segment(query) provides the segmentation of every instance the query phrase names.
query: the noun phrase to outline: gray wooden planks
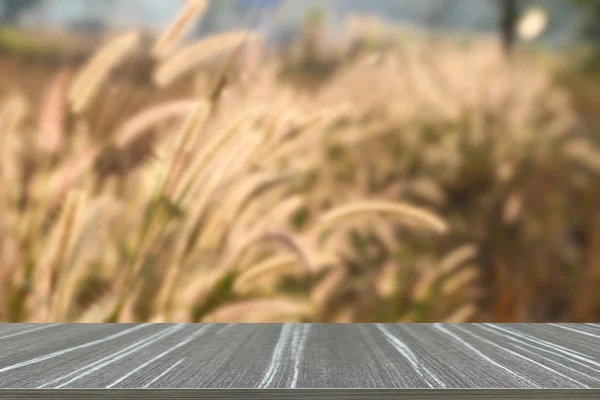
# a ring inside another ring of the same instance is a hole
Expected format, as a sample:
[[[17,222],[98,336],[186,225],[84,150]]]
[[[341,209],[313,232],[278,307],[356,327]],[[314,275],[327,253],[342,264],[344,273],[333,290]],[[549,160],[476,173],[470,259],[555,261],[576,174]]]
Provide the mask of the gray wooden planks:
[[[487,398],[530,398],[550,398],[600,398],[600,324],[594,324],[247,324],[0,324],[0,398],[58,398],[60,394],[77,393],[79,398],[96,398],[111,389],[111,398],[150,398],[148,393],[166,393],[159,390],[179,390],[176,398],[272,398],[276,398],[279,389],[303,398],[393,398],[412,393],[412,398],[436,398],[443,392],[445,398],[482,397],[482,390]],[[74,389],[96,389],[75,393]],[[238,397],[229,397],[237,389]]]

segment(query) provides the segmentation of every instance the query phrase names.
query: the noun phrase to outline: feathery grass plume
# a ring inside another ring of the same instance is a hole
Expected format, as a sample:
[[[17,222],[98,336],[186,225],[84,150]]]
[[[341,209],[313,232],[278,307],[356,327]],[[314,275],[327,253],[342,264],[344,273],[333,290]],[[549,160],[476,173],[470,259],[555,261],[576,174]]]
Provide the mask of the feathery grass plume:
[[[67,321],[75,306],[78,286],[90,272],[88,266],[93,257],[100,253],[103,246],[106,242],[102,236],[106,231],[106,222],[111,216],[108,210],[109,203],[107,198],[99,197],[85,205],[87,215],[82,220],[79,232],[73,243],[72,250],[69,258],[60,269],[56,284],[52,314],[52,320]]]
[[[174,245],[173,254],[165,275],[165,281],[160,290],[158,297],[159,310],[166,313],[173,294],[177,282],[180,277],[182,265],[189,249],[196,242],[199,228],[199,224],[206,211],[212,197],[228,172],[224,165],[220,168],[216,168],[214,173],[209,174],[206,181],[198,180],[198,184],[202,190],[197,193],[191,189],[191,196],[195,200],[187,209],[187,216],[178,238]],[[239,160],[239,151],[230,151],[223,159],[223,163],[226,164]],[[240,141],[241,146],[245,144],[245,141]],[[237,150],[244,150],[242,146]]]
[[[460,267],[466,262],[471,260],[477,256],[478,251],[475,245],[465,245],[454,250],[449,254],[441,260],[438,268],[440,273],[444,276],[453,273],[456,269]]]
[[[453,324],[467,323],[473,320],[476,316],[479,311],[475,305],[471,304],[467,304],[460,308],[444,319],[444,323]]]
[[[130,285],[138,286],[140,278],[140,272],[145,260],[152,248],[162,236],[170,221],[168,218],[162,221],[157,219],[157,214],[153,213],[150,218],[139,229],[135,253],[131,260],[131,268],[124,273],[124,277],[121,282],[122,293],[119,301],[116,305],[113,316],[118,319],[122,314],[126,305],[128,304],[127,291],[131,289]],[[167,195],[170,186],[179,183],[173,180],[173,178],[178,178],[176,169],[178,157],[182,155],[186,149],[199,133],[209,115],[210,107],[206,102],[200,102],[197,108],[192,111],[184,124],[170,158],[169,165],[163,178],[162,183],[158,182],[155,188],[156,192],[152,194],[153,198],[159,199]],[[183,199],[179,198],[173,204],[180,205]]]
[[[80,216],[85,198],[84,194],[78,191],[71,191],[68,195],[65,203],[62,208],[60,216],[46,245],[44,251],[36,264],[34,272],[34,291],[36,298],[39,303],[35,310],[36,320],[40,322],[47,322],[51,315],[52,306],[56,295],[55,290],[61,270],[65,268],[78,233]]]
[[[133,285],[131,292],[130,290],[125,299],[121,309],[117,316],[116,323],[134,323],[139,322],[136,308],[139,303],[143,285],[141,283]],[[145,299],[146,302],[152,304],[153,300],[149,299]]]
[[[29,106],[25,98],[19,95],[15,94],[10,96],[4,101],[0,110],[0,184],[5,185],[5,190],[1,190],[7,201],[13,201],[18,198],[23,187],[23,183],[19,177],[21,166],[20,160],[23,155],[23,139],[19,133],[19,129],[28,115],[29,110]],[[1,202],[3,196],[0,196]]]
[[[248,131],[248,135],[239,138],[239,140],[233,141],[224,149],[220,153],[211,165],[209,170],[199,176],[191,185],[189,191],[188,199],[199,205],[200,200],[207,208],[209,203],[214,205],[216,196],[227,196],[227,192],[243,179],[243,177],[249,169],[248,165],[251,161],[256,149],[261,144],[261,137]],[[205,190],[207,185],[211,187],[211,191]]]
[[[453,295],[458,293],[467,286],[473,283],[480,278],[480,274],[477,268],[473,266],[468,266],[461,271],[455,274],[443,282],[440,290],[442,294],[448,296]]]
[[[71,74],[71,69],[67,67],[62,69],[54,78],[51,83],[41,108],[39,122],[39,127],[40,131],[38,136],[37,147],[47,153],[53,154],[59,151],[62,147],[65,128],[65,124],[68,108],[67,99],[68,87]]]
[[[181,261],[183,251],[178,251],[174,260],[169,263],[163,276],[163,281],[156,297],[157,305],[156,307],[159,313],[163,315],[168,315],[169,309],[171,307],[173,292],[181,275]]]
[[[282,255],[269,258],[261,262],[244,269],[237,278],[234,287],[234,291],[240,294],[246,294],[255,288],[255,287],[262,279],[275,276],[275,277],[280,278],[285,274],[290,272],[290,268],[296,265],[298,261],[297,255],[293,254],[294,255]]]
[[[260,160],[261,166],[271,166],[283,160],[289,160],[294,155],[302,154],[304,152],[308,151],[313,148],[322,141],[322,137],[318,136],[321,131],[317,129],[309,130],[294,138],[277,143],[267,152],[265,151],[264,157]]]
[[[439,277],[439,273],[435,270],[431,268],[427,268],[422,272],[413,288],[412,289],[411,298],[414,302],[419,303],[425,302],[431,295],[433,291],[434,286]]]
[[[29,110],[29,107],[27,101],[22,95],[15,94],[10,96],[4,101],[0,110],[0,144],[4,144],[4,140],[10,135],[15,133],[26,116]]]
[[[234,31],[211,36],[211,37],[201,40],[177,52],[162,63],[158,67],[154,74],[154,81],[160,87],[166,87],[175,81],[196,68],[204,62],[210,59],[216,55],[231,51],[241,46],[246,42],[256,40],[260,38],[260,34],[252,31],[245,31]]]
[[[165,196],[171,187],[176,185],[184,172],[185,155],[193,150],[192,146],[197,140],[206,125],[212,111],[211,104],[201,101],[195,109],[190,112],[176,137],[176,141],[175,145],[169,152],[168,157],[169,159],[165,177],[162,185],[159,189],[159,194]]]
[[[327,275],[317,284],[312,289],[310,295],[311,301],[320,308],[320,312],[323,312],[327,302],[339,292],[340,287],[344,286],[345,283],[349,282],[347,271],[343,268],[335,268],[327,273]]]
[[[460,287],[454,294],[440,293],[440,287],[468,269],[479,268],[465,250],[457,249],[439,260],[431,240],[409,235],[399,244],[397,235],[420,225],[422,220],[402,217],[397,224],[388,212],[369,214],[356,220],[343,218],[331,226],[330,248],[340,256],[324,266],[315,250],[323,242],[311,231],[321,214],[348,201],[400,199],[432,210],[447,209],[457,230],[452,242],[476,232],[479,241],[493,245],[481,255],[487,259],[491,250],[498,280],[492,282],[499,297],[487,306],[498,320],[515,320],[522,305],[537,295],[516,296],[510,284],[514,279],[543,283],[535,260],[553,268],[577,268],[590,246],[576,238],[575,246],[559,246],[564,235],[557,235],[549,249],[547,235],[586,228],[593,205],[594,176],[564,154],[566,139],[589,135],[571,128],[571,106],[556,97],[548,79],[519,63],[512,75],[482,48],[471,52],[448,50],[443,43],[430,61],[422,58],[423,45],[408,42],[403,64],[391,65],[383,53],[375,65],[359,65],[341,58],[340,69],[308,96],[278,73],[287,60],[271,59],[252,76],[233,79],[242,67],[241,53],[245,46],[237,46],[227,68],[220,67],[211,93],[197,92],[193,99],[206,99],[209,117],[168,108],[184,98],[170,97],[194,88],[176,85],[155,95],[164,97],[164,111],[149,106],[156,103],[125,77],[113,86],[123,88],[101,103],[99,98],[113,87],[107,78],[84,118],[74,118],[72,137],[56,154],[59,169],[44,168],[26,148],[29,139],[39,140],[28,121],[16,124],[9,134],[0,129],[0,135],[11,140],[0,148],[3,171],[13,168],[0,183],[0,242],[0,271],[5,271],[0,296],[0,317],[26,321],[33,313],[32,296],[23,289],[30,280],[29,268],[45,248],[49,217],[60,203],[36,194],[38,189],[59,175],[72,183],[63,185],[63,194],[76,182],[96,197],[107,178],[90,167],[97,155],[88,152],[101,131],[111,134],[101,150],[103,160],[110,160],[116,143],[119,156],[135,156],[146,138],[158,138],[167,155],[126,174],[118,174],[109,210],[86,210],[109,225],[99,242],[86,230],[96,228],[91,220],[86,221],[65,264],[72,268],[53,292],[60,294],[50,319],[77,319],[94,300],[105,311],[82,319],[86,322],[116,321],[114,310],[121,309],[121,320],[141,319],[137,305],[144,309],[143,316],[159,316],[161,321],[199,321],[203,316],[250,294],[291,296],[291,290],[276,287],[276,277],[289,271],[283,267],[248,280],[243,296],[233,291],[240,274],[251,274],[262,263],[292,253],[279,242],[255,245],[228,270],[233,251],[276,228],[292,226],[291,213],[303,205],[301,230],[290,235],[313,260],[312,279],[332,270],[306,293],[317,308],[308,318],[321,321],[356,322],[382,305],[387,319],[395,321],[402,316],[416,323],[434,319],[464,321],[481,282]],[[531,241],[495,241],[489,234],[498,210],[513,193],[522,198],[520,222]],[[239,205],[238,198],[256,175],[298,170],[307,177],[297,184],[281,184]],[[197,159],[239,112],[256,103],[267,103],[266,113],[245,122],[206,161]],[[565,216],[570,200],[588,199],[590,205]],[[593,318],[593,298],[575,293],[587,310],[580,313]],[[334,104],[353,104],[340,119],[333,118]],[[371,237],[384,244],[385,250],[369,257]],[[368,233],[354,245],[348,242],[350,229]],[[378,268],[363,279],[352,275],[354,268],[367,271],[374,263]],[[145,98],[133,108],[122,100],[134,93]],[[541,286],[562,291],[567,283],[547,280]],[[430,80],[431,71],[447,81],[449,92],[435,87],[442,79]],[[597,149],[586,140],[586,160],[593,162]],[[393,264],[397,267],[399,289],[391,290]],[[113,296],[112,300],[90,299],[89,291]],[[138,180],[152,176],[161,182],[154,187]],[[174,200],[188,182],[189,189],[179,205]],[[545,196],[532,196],[532,184],[539,185]],[[566,265],[553,256],[555,250],[566,254]],[[416,280],[423,295],[410,298]],[[543,219],[546,204],[557,218]],[[163,181],[174,182],[166,192],[158,189]],[[489,190],[502,182],[510,192]],[[296,264],[289,273],[304,272],[297,257]],[[208,61],[206,75],[215,75],[212,60]],[[475,134],[481,139],[479,147],[469,143]],[[190,169],[194,163],[203,164],[193,176]],[[327,279],[343,276],[327,288]],[[69,291],[72,280],[77,282],[75,293]],[[566,179],[547,179],[559,173]],[[256,323],[251,309],[246,317]],[[0,80],[14,79],[7,72]],[[215,58],[219,65],[227,53]],[[428,68],[434,60],[439,70]],[[521,250],[530,256],[517,258]],[[155,57],[151,63],[166,61]],[[42,85],[26,83],[34,89]],[[130,271],[140,272],[130,279]]]
[[[238,216],[236,225],[231,235],[235,237],[244,234],[240,231],[249,229],[247,236],[252,237],[256,237],[260,236],[269,230],[273,225],[282,221],[286,221],[292,214],[306,204],[305,200],[302,196],[298,195],[278,201],[274,207],[269,207],[265,214],[260,210],[258,210],[250,205]],[[262,201],[255,200],[256,205],[264,205]]]
[[[192,311],[195,307],[204,305],[209,298],[215,294],[219,289],[219,285],[229,276],[229,272],[219,268],[208,268],[202,265],[202,267],[186,273],[177,281],[177,291],[173,291],[173,297],[170,301],[169,306],[164,313],[171,319],[176,316],[177,321],[191,321]]]
[[[342,106],[323,111],[309,119],[301,126],[299,134],[292,137],[283,137],[276,141],[274,139],[272,144],[267,144],[268,147],[264,149],[264,156],[260,165],[270,165],[283,159],[290,158],[291,156],[300,152],[312,149],[315,145],[320,144],[323,139],[321,133],[337,123],[341,115]]]
[[[447,195],[442,188],[440,184],[433,179],[426,178],[417,179],[411,183],[409,191],[416,196],[437,206],[441,206],[446,205],[448,200]]]
[[[189,0],[186,5],[157,40],[152,50],[152,56],[158,59],[164,59],[169,56],[182,38],[189,33],[195,22],[201,19],[207,8],[208,4],[207,0]]]
[[[200,248],[196,244],[201,231],[205,230],[204,223],[200,229],[200,223],[205,217],[207,212],[211,210],[210,206],[218,190],[223,184],[225,177],[237,171],[228,169],[233,164],[245,158],[247,152],[245,148],[247,143],[245,140],[240,140],[237,147],[229,150],[219,162],[220,165],[215,166],[213,172],[205,176],[206,179],[198,179],[196,184],[197,188],[190,189],[190,198],[193,199],[193,203],[184,206],[187,211],[187,217],[185,220],[178,239],[175,245],[173,260],[173,267],[182,262],[184,257],[191,247]]]
[[[510,195],[506,201],[503,212],[503,222],[506,224],[513,224],[517,222],[522,215],[523,207],[523,198],[520,193],[514,193]]]
[[[309,253],[295,236],[280,230],[273,230],[263,234],[259,237],[251,237],[247,239],[230,252],[224,263],[227,270],[239,270],[241,261],[255,245],[266,242],[275,242],[281,244],[296,254],[306,268],[306,272],[309,276],[315,269],[313,261],[317,257],[314,257]]]
[[[581,140],[573,140],[565,146],[564,151],[568,158],[586,168],[596,173],[600,174],[600,152],[595,149],[587,140],[579,139]]]
[[[178,100],[150,107],[141,111],[126,121],[123,125],[116,133],[114,137],[114,143],[118,148],[123,149],[147,132],[156,125],[163,122],[187,117],[202,104],[195,100]]]
[[[243,44],[240,44],[229,54],[217,75],[210,84],[208,92],[205,95],[208,100],[213,106],[217,106],[223,95],[230,81],[231,74],[235,71],[236,64],[240,59],[244,48]]]
[[[160,314],[155,314],[151,317],[149,319],[149,323],[156,324],[162,324],[171,322],[167,319],[166,315],[159,313]]]
[[[103,323],[107,321],[111,315],[112,312],[119,299],[118,293],[109,292],[104,295],[85,310],[75,319],[75,322],[80,323]]]
[[[398,323],[414,323],[419,321],[419,318],[416,311],[412,311],[402,314],[401,317],[395,322]]]
[[[265,140],[261,150],[260,158],[270,157],[272,153],[276,151],[283,144],[292,142],[302,136],[308,136],[306,131],[310,129],[313,132],[320,130],[317,123],[323,124],[323,122],[332,120],[318,114],[310,117],[306,117],[298,110],[284,110],[285,114],[273,121],[266,129]]]
[[[318,230],[328,229],[334,224],[339,221],[359,216],[371,214],[386,214],[404,220],[413,221],[420,227],[442,234],[446,233],[449,229],[447,224],[443,219],[432,212],[426,209],[403,203],[376,201],[366,201],[339,207],[329,212],[320,217],[318,225]]]
[[[397,276],[398,278],[398,271],[399,269],[397,264],[393,262],[388,262],[383,266],[375,284],[378,295],[384,298],[388,298],[397,293],[399,286]]]
[[[356,321],[356,317],[357,311],[352,305],[348,305],[339,310],[333,317],[333,323],[341,324],[352,323]]]
[[[219,308],[203,318],[202,322],[206,323],[229,322],[245,323],[246,322],[281,322],[293,320],[300,321],[305,318],[310,317],[313,313],[312,307],[306,301],[293,299],[288,297],[276,297],[278,298],[260,299],[241,301],[226,305]]]
[[[256,118],[264,113],[267,108],[263,103],[249,108],[239,115],[230,123],[213,137],[201,150],[182,177],[180,182],[174,192],[174,196],[177,204],[184,200],[193,186],[195,180],[203,173],[204,173],[213,160],[219,155],[221,150],[227,146],[235,136],[240,134],[241,127],[252,122]]]
[[[107,85],[109,88],[108,93],[101,96],[102,100],[101,105],[102,111],[93,117],[90,114],[89,118],[97,121],[94,125],[92,134],[101,138],[101,140],[109,142],[109,134],[113,134],[119,124],[123,119],[135,110],[139,109],[140,105],[151,100],[150,89],[146,87],[138,88],[132,85],[126,84]]]
[[[68,98],[73,112],[77,114],[84,112],[91,103],[112,69],[117,65],[135,50],[141,42],[141,35],[137,32],[129,32],[121,35],[114,38],[110,41],[81,69],[75,78],[70,88]]]
[[[51,198],[54,202],[60,201],[65,193],[87,172],[88,172],[103,152],[105,146],[99,145],[94,145],[82,154],[73,157],[62,164],[54,171],[49,179],[48,187]]]
[[[221,206],[214,211],[206,222],[204,230],[205,233],[200,241],[200,248],[218,246],[224,239],[226,232],[243,210],[246,205],[255,198],[259,198],[264,191],[287,182],[299,175],[294,172],[284,172],[280,173],[266,172],[248,176],[225,201],[221,203]]]
[[[239,161],[239,151],[229,151],[223,159],[223,165],[215,168],[214,172],[210,174],[203,180],[198,180],[197,185],[199,189],[192,190],[190,196],[194,200],[189,206],[185,206],[187,211],[187,216],[180,231],[179,237],[174,245],[174,253],[170,264],[167,270],[167,284],[161,288],[161,294],[160,298],[164,301],[171,297],[171,293],[174,288],[173,284],[178,279],[180,271],[179,270],[185,259],[193,249],[202,249],[203,247],[197,244],[202,234],[206,229],[203,222],[207,214],[211,209],[211,204],[214,200],[217,191],[222,184],[225,176],[231,171],[227,171],[226,164],[233,162]],[[244,150],[241,146],[238,150]],[[244,144],[243,139],[240,144]],[[242,159],[245,154],[241,154]]]

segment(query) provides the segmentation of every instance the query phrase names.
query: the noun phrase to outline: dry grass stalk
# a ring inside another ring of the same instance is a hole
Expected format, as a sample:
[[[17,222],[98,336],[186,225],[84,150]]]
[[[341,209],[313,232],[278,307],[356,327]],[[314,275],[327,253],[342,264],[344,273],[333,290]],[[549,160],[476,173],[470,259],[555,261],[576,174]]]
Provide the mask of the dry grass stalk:
[[[229,149],[214,167],[211,173],[204,174],[200,180],[198,178],[190,190],[189,202],[182,202],[188,211],[188,217],[183,230],[181,239],[184,240],[190,239],[182,237],[188,235],[194,230],[201,219],[207,217],[207,212],[212,212],[213,208],[223,196],[227,195],[229,188],[225,182],[227,177],[236,172],[236,163],[244,161],[248,154],[247,141],[242,139],[237,145]],[[234,180],[231,185],[237,184],[238,180]],[[202,231],[207,231],[204,224]]]
[[[480,273],[476,267],[470,266],[459,272],[443,282],[440,291],[443,295],[449,296],[458,294],[463,289],[467,286],[474,283],[480,277]]]
[[[36,320],[40,322],[49,321],[54,303],[56,299],[56,295],[54,291],[62,275],[67,268],[67,262],[77,234],[80,217],[84,200],[84,195],[78,191],[74,191],[69,193],[66,201],[61,211],[60,217],[47,244],[45,249],[36,266],[34,273],[34,291],[39,304],[35,311],[36,315]]]
[[[186,321],[189,321],[191,314],[191,310],[196,306],[204,303],[208,296],[216,289],[218,285],[229,272],[220,268],[208,268],[205,266],[196,270],[191,273],[186,273],[177,280],[177,291],[173,293],[173,297],[166,312],[169,317],[179,314],[180,316],[187,313]]]
[[[26,99],[19,95],[14,95],[7,98],[2,105],[0,112],[0,145],[5,145],[4,140],[12,134],[16,133],[17,130],[26,116],[29,109]]]
[[[235,282],[234,289],[237,293],[244,294],[251,291],[265,278],[274,277],[279,278],[287,273],[291,273],[289,268],[297,264],[298,259],[296,255],[282,255],[270,258],[262,262],[244,269],[244,270],[238,277]]]
[[[375,284],[376,290],[379,296],[386,298],[390,297],[396,293],[397,293],[399,287],[398,282],[398,265],[392,262],[387,262],[383,267],[379,275]]]
[[[250,232],[246,235],[250,237],[256,237],[260,236],[269,230],[273,225],[282,221],[287,221],[290,216],[301,207],[305,205],[305,199],[301,196],[293,196],[278,202],[274,207],[270,207],[265,213],[256,209],[251,203],[238,217],[237,221],[236,228],[241,229],[246,229]],[[255,206],[263,205],[262,201],[257,200]]]
[[[254,199],[258,199],[263,191],[290,181],[297,174],[288,172],[278,173],[265,172],[246,177],[244,181],[238,186],[236,191],[230,194],[230,197],[223,202],[221,207],[213,211],[210,217],[207,221],[204,230],[205,234],[200,241],[201,248],[218,246],[224,239],[227,227],[232,226],[234,222],[238,217],[246,204]]]
[[[241,114],[213,137],[200,152],[182,175],[181,179],[174,191],[174,197],[177,203],[183,201],[199,176],[208,171],[208,167],[211,163],[220,153],[242,129],[241,128],[253,121],[253,119],[262,114],[266,110],[266,105],[258,105],[249,109]]]
[[[179,100],[151,107],[140,112],[126,121],[124,125],[119,129],[115,135],[114,140],[116,146],[122,149],[141,137],[144,133],[148,132],[151,128],[160,123],[171,120],[175,120],[189,116],[193,112],[202,106],[201,102],[193,100]]]
[[[396,203],[388,202],[372,201],[370,202],[363,202],[340,207],[329,212],[320,217],[318,227],[319,230],[327,229],[337,222],[358,216],[373,214],[386,214],[404,220],[413,221],[423,228],[441,234],[446,233],[449,229],[447,223],[441,218],[432,212],[425,209],[404,203]]]
[[[411,299],[416,302],[419,303],[426,301],[431,294],[435,283],[438,280],[439,276],[438,272],[433,269],[429,268],[421,273],[421,275],[412,290]]]
[[[315,286],[311,291],[310,297],[312,302],[322,310],[330,299],[338,293],[340,288],[347,282],[348,278],[347,272],[341,268],[336,268],[328,273],[326,277]]]
[[[89,263],[100,250],[106,242],[103,236],[106,232],[107,220],[111,217],[110,213],[107,209],[111,199],[104,199],[100,197],[96,201],[85,204],[86,214],[85,221],[82,220],[81,227],[72,247],[71,254],[68,261],[62,266],[56,285],[52,315],[53,320],[67,321],[69,318],[76,302],[76,295],[79,284],[87,278],[90,272],[88,268]]]
[[[230,253],[224,264],[227,269],[236,269],[240,268],[240,263],[251,249],[256,245],[261,243],[270,242],[279,243],[296,254],[306,268],[307,274],[310,274],[317,269],[312,261],[317,257],[312,257],[296,237],[286,232],[274,230],[264,234],[259,237],[251,237],[247,239],[239,245],[232,251]]]
[[[523,199],[520,193],[513,193],[507,200],[504,207],[503,214],[503,222],[506,224],[512,224],[517,223],[521,215],[523,207]]]
[[[119,300],[118,294],[109,292],[100,299],[96,301],[86,310],[81,313],[75,320],[78,323],[101,323],[107,321]]]
[[[469,261],[477,256],[477,248],[473,245],[467,245],[458,248],[453,251],[440,261],[439,267],[439,271],[441,275],[446,276],[454,272],[457,268],[461,267],[464,263]]]
[[[471,304],[466,304],[468,305],[463,306],[447,317],[445,318],[444,322],[450,324],[457,324],[468,323],[472,321],[477,315],[479,311],[475,305]]]
[[[104,150],[103,145],[95,145],[88,149],[82,154],[76,156],[65,162],[54,171],[49,179],[48,188],[52,201],[60,201],[62,197],[84,174],[90,170]]]
[[[175,286],[175,282],[179,279],[181,266],[184,262],[186,249],[191,246],[195,248],[202,248],[201,245],[195,244],[198,240],[196,237],[200,221],[210,209],[209,205],[215,193],[222,184],[225,177],[231,173],[235,173],[235,167],[233,171],[227,170],[231,165],[244,159],[245,146],[246,142],[241,140],[237,149],[233,147],[221,160],[222,166],[216,166],[214,171],[208,175],[206,180],[199,179],[195,182],[195,186],[199,186],[197,190],[193,187],[190,191],[190,197],[194,199],[193,203],[186,207],[188,213],[187,217],[175,246],[171,262],[166,273],[166,283],[162,286],[159,297],[159,303],[162,309],[166,307],[172,296]],[[202,227],[202,232],[206,231],[206,228]]]
[[[5,199],[10,202],[17,198],[22,185],[19,175],[21,171],[20,164],[20,159],[24,154],[23,143],[23,139],[19,134],[19,130],[28,114],[29,110],[28,104],[22,96],[16,95],[12,95],[6,99],[0,110],[0,183],[11,190],[4,190],[0,197],[0,203]]]
[[[91,103],[112,69],[128,56],[140,44],[141,36],[136,32],[130,32],[118,36],[105,45],[81,70],[75,78],[70,88],[68,97],[73,112],[77,114],[84,112]]]
[[[591,144],[584,140],[575,140],[567,144],[564,149],[565,153],[570,159],[591,170],[596,173],[600,174],[600,154],[597,150],[593,148]]]
[[[159,65],[154,75],[154,81],[160,87],[166,87],[194,69],[204,62],[219,54],[233,50],[250,40],[255,40],[260,37],[257,33],[250,31],[233,31],[210,37],[202,40],[179,51]]]
[[[165,272],[163,282],[157,296],[157,310],[163,315],[168,315],[168,311],[171,304],[173,292],[175,290],[177,281],[180,277],[181,269],[181,264],[177,262],[183,257],[179,256],[176,260],[170,263]]]
[[[71,68],[65,68],[57,74],[57,76],[52,81],[40,112],[39,128],[40,130],[37,143],[38,148],[47,153],[54,154],[62,148],[65,125],[65,121],[67,114],[67,98],[68,86],[71,75]]]
[[[119,323],[134,323],[139,322],[137,318],[136,307],[140,300],[140,296],[142,285],[140,284],[134,285],[133,289],[129,292],[124,300],[121,311],[118,314],[116,322]],[[153,300],[146,300],[151,303]]]
[[[166,173],[163,184],[159,189],[161,195],[166,195],[178,182],[188,165],[188,154],[194,150],[192,146],[195,143],[205,127],[211,111],[211,105],[205,102],[200,102],[196,108],[190,112],[176,137],[177,140],[174,147],[168,151],[168,161],[166,167]]]
[[[249,322],[280,322],[292,320],[299,321],[312,315],[312,308],[306,302],[296,300],[286,297],[280,297],[278,298],[251,300],[234,303],[221,307],[203,318],[203,323],[232,322],[236,322],[240,323]]]
[[[209,3],[205,0],[189,0],[186,5],[162,34],[156,42],[151,54],[158,59],[164,59],[172,53],[180,40],[186,35],[193,26],[195,22],[201,19]]]
[[[207,207],[211,205],[216,207],[220,199],[229,196],[229,192],[242,182],[250,169],[248,164],[250,163],[254,155],[256,147],[260,144],[260,137],[251,132],[237,140],[231,142],[220,151],[218,156],[210,165],[210,167],[193,182],[189,189],[188,199],[194,201],[194,204],[199,204],[196,200],[201,200]],[[205,190],[209,187],[210,191]]]

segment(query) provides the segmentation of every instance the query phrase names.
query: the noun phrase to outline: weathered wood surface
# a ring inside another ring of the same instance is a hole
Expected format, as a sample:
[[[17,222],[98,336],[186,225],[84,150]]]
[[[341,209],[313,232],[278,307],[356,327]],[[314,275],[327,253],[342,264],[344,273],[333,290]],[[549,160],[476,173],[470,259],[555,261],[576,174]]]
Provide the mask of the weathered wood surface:
[[[600,398],[600,324],[476,324],[456,325],[434,324],[84,324],[0,324],[0,398],[149,398],[358,398],[484,398]]]

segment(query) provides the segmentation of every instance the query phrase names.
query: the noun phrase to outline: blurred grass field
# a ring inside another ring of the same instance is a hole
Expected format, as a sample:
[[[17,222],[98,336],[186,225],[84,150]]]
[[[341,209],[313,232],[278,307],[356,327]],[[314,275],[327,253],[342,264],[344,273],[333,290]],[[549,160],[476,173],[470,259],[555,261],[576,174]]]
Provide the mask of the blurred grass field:
[[[600,148],[597,113],[600,102],[598,75],[577,73],[571,62],[534,59],[526,50],[507,60],[495,38],[414,37],[372,20],[356,18],[349,23],[343,40],[332,48],[318,20],[311,20],[288,54],[268,52],[256,31],[227,32],[182,45],[185,21],[201,18],[203,1],[192,1],[160,39],[129,31],[106,39],[101,48],[69,41],[56,53],[46,41],[9,30],[0,32],[0,321],[156,322],[275,321],[356,322],[502,322],[597,321],[600,314]]]

